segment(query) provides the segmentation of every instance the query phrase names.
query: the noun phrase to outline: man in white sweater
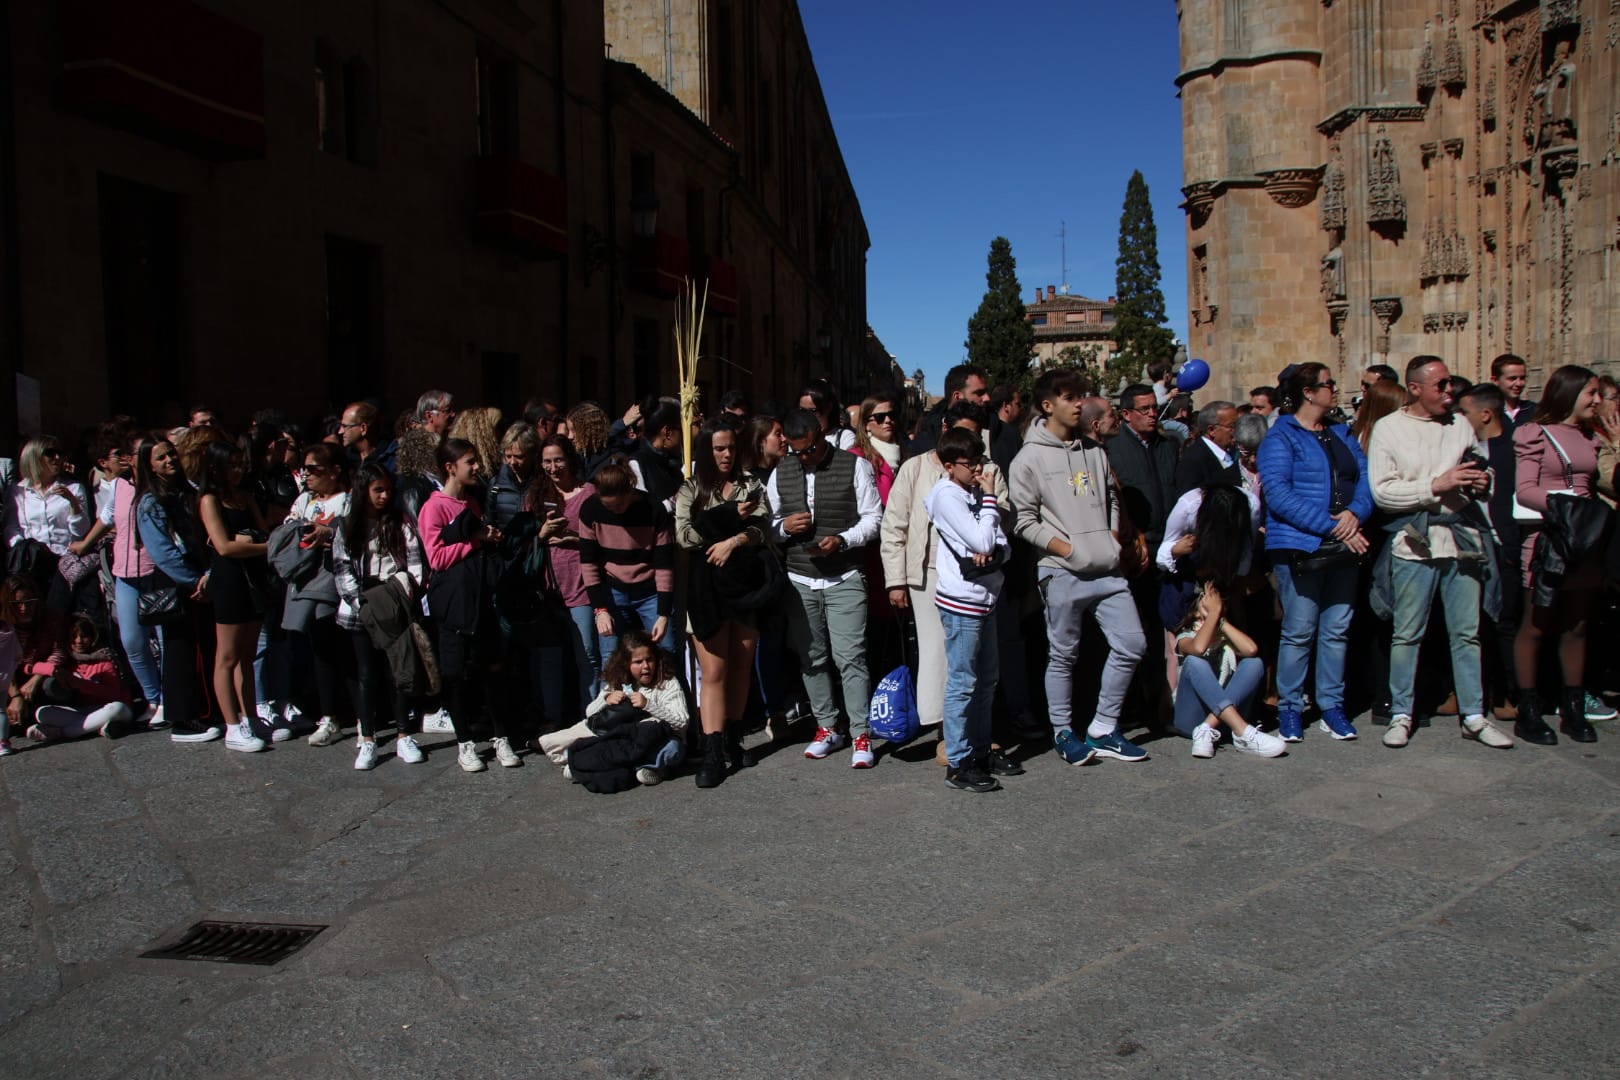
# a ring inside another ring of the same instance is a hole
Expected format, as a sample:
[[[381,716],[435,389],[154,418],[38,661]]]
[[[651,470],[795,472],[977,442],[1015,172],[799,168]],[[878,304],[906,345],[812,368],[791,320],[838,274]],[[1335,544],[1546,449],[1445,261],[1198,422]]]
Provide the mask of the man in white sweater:
[[[1512,740],[1489,723],[1484,714],[1479,643],[1479,625],[1482,589],[1481,564],[1459,550],[1458,532],[1477,538],[1478,529],[1454,518],[1490,487],[1489,473],[1476,456],[1474,431],[1451,411],[1448,368],[1438,356],[1422,355],[1412,358],[1405,375],[1411,403],[1375,424],[1368,448],[1369,481],[1376,505],[1396,516],[1424,514],[1392,535],[1393,630],[1390,661],[1391,721],[1382,742],[1393,749],[1406,746],[1414,729],[1413,704],[1419,650],[1437,589],[1444,609],[1463,736],[1497,748],[1512,747]]]

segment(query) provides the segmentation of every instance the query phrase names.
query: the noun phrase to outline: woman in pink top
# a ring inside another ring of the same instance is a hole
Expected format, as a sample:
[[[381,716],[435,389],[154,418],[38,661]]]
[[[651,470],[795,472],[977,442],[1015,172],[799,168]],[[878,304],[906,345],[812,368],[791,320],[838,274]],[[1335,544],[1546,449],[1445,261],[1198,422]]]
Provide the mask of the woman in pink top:
[[[526,507],[556,523],[541,529],[549,544],[547,586],[555,591],[568,610],[577,634],[565,653],[572,658],[578,682],[578,709],[582,709],[597,697],[602,661],[592,606],[581,575],[579,547],[580,512],[587,499],[595,493],[595,486],[580,479],[581,461],[568,436],[555,435],[543,441],[540,448],[540,468],[527,493]],[[561,689],[564,684],[564,649],[544,649],[542,657],[542,709],[549,717],[562,715]]]
[[[98,516],[98,525],[112,532],[110,545],[118,637],[146,705],[142,719],[157,728],[163,725],[161,702],[161,675],[157,654],[158,628],[140,625],[137,604],[145,581],[156,572],[156,566],[140,541],[135,514],[137,500],[131,474],[136,455],[149,452],[157,443],[147,438],[135,448],[135,454],[119,458],[129,464],[129,469],[115,476],[111,483],[112,496]]]
[[[1528,521],[1524,526],[1522,560],[1525,592],[1522,621],[1515,641],[1515,670],[1522,689],[1515,732],[1521,739],[1546,746],[1557,742],[1557,737],[1542,719],[1542,697],[1535,691],[1538,656],[1545,636],[1557,637],[1564,686],[1558,704],[1561,731],[1577,742],[1594,742],[1597,736],[1585,716],[1585,674],[1588,624],[1602,581],[1602,555],[1591,557],[1566,575],[1554,603],[1546,607],[1535,606],[1532,560],[1541,529]],[[1596,417],[1601,394],[1597,375],[1586,368],[1566,364],[1551,374],[1533,421],[1515,427],[1516,493],[1519,506],[1545,514],[1551,492],[1570,491],[1582,499],[1595,498],[1599,440]]]

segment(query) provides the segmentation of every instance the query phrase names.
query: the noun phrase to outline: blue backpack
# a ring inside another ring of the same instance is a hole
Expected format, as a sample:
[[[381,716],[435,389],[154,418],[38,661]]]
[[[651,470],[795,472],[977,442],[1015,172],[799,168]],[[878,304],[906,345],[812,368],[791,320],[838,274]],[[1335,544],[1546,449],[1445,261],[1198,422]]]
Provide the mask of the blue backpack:
[[[903,665],[893,670],[879,682],[871,700],[868,719],[870,731],[873,736],[898,745],[916,738],[920,730],[916,694],[910,669]]]

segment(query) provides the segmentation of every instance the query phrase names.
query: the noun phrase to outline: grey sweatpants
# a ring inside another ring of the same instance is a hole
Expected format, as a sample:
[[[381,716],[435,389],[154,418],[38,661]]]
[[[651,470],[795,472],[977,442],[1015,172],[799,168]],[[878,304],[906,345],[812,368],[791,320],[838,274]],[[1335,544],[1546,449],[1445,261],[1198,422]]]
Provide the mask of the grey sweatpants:
[[[1073,671],[1079,651],[1083,621],[1092,609],[1111,649],[1102,676],[1093,724],[1099,728],[1116,729],[1125,696],[1136,668],[1146,651],[1146,641],[1126,579],[1116,576],[1087,579],[1068,572],[1046,572],[1038,583],[1043,597],[1049,652],[1045,683],[1051,722],[1056,730],[1068,729],[1072,722]]]

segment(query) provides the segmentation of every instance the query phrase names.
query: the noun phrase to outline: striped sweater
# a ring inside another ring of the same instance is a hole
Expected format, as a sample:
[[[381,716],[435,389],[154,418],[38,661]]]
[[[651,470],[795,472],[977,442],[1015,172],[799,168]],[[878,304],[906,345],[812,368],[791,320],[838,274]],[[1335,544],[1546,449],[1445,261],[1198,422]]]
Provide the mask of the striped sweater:
[[[993,555],[998,548],[1007,549],[1008,542],[1000,526],[1000,513],[993,491],[962,488],[947,476],[938,480],[925,499],[925,509],[941,540],[937,558],[936,606],[957,614],[985,617],[993,610],[1004,581],[1004,572],[998,569],[973,580],[963,578],[960,558],[979,554]]]
[[[612,513],[595,494],[586,500],[579,514],[579,550],[581,578],[593,608],[612,607],[611,587],[639,591],[651,582],[656,590],[658,615],[667,617],[673,610],[675,554],[673,520],[668,511],[643,494],[636,493],[622,514]]]

